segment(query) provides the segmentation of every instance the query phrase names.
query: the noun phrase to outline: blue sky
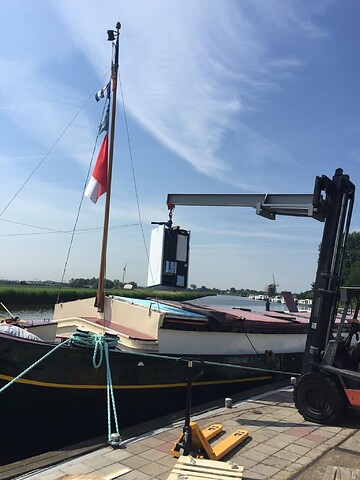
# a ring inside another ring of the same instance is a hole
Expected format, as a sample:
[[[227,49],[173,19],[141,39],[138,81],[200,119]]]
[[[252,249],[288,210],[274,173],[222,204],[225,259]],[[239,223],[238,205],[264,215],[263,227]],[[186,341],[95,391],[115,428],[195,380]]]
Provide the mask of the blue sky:
[[[1,139],[0,278],[61,280],[73,229],[88,170],[103,105],[94,101],[94,93],[108,81],[111,49],[105,32],[121,21],[120,72],[129,136],[128,142],[122,98],[119,94],[107,274],[108,279],[121,278],[127,263],[126,279],[145,285],[147,276],[147,257],[143,237],[149,247],[151,222],[167,220],[167,193],[312,193],[316,175],[332,176],[340,166],[358,186],[360,174],[359,61],[358,57],[360,6],[358,1],[319,0],[315,2],[283,0],[178,0],[109,0],[106,5],[92,0],[3,0],[0,36],[0,133]],[[262,288],[275,277],[280,289],[308,290],[314,278],[323,225],[311,219],[279,217],[275,222],[256,216],[251,208],[176,207],[173,222],[191,231],[190,283],[221,288]],[[104,197],[95,205],[85,198],[64,279],[98,276]],[[144,237],[140,228],[129,145],[132,153]],[[356,201],[351,230],[360,231],[359,201]]]

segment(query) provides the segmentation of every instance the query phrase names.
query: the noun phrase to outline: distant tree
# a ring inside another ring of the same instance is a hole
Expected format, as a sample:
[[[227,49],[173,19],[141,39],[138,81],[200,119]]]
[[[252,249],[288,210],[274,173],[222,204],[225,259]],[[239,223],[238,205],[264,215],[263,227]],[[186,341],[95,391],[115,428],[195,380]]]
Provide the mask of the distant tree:
[[[114,288],[118,289],[122,289],[124,284],[118,279],[114,279]]]
[[[196,290],[197,288],[198,287],[194,284],[190,284],[190,289],[192,290]]]
[[[239,292],[241,297],[248,297],[251,293],[251,291],[247,289],[243,289],[242,287]]]
[[[237,290],[233,287],[231,287],[229,291],[230,291],[231,294],[236,294],[237,292]]]
[[[348,273],[344,280],[344,286],[360,286],[360,259],[353,264],[351,269]]]
[[[205,286],[201,286],[198,290],[201,292],[207,292],[208,290],[209,289]]]
[[[79,278],[75,279],[71,279],[69,282],[69,285],[75,288],[82,288],[87,286],[89,281],[89,279]]]
[[[360,285],[360,232],[355,231],[350,233],[348,237],[344,256],[343,269],[342,273],[343,275],[343,285],[347,286],[351,286]]]
[[[313,290],[306,290],[308,291],[301,292],[295,295],[299,299],[312,299],[313,297]]]
[[[360,254],[360,232],[356,231],[349,233],[345,250],[342,268],[342,285],[347,286],[354,286],[360,284],[360,274],[359,270]],[[318,247],[319,254],[321,249],[321,242]]]
[[[114,282],[108,279],[106,279],[105,282],[105,288],[113,288],[114,286]]]

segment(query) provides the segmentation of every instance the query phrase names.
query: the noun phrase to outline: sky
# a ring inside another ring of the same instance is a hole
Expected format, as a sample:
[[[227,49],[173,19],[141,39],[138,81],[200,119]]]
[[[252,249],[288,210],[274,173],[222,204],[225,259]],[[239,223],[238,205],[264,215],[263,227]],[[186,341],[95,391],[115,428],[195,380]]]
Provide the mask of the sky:
[[[168,193],[313,193],[316,175],[332,177],[337,168],[342,168],[356,186],[360,183],[360,68],[358,49],[360,42],[360,3],[356,0],[321,0],[306,2],[299,0],[110,0],[100,6],[95,0],[2,0],[0,39],[0,156],[1,178],[0,220],[0,278],[15,280],[53,280],[98,277],[105,196],[95,204],[82,195],[101,141],[93,153],[104,102],[96,102],[93,95],[108,82],[112,50],[106,32],[120,22],[120,59],[110,223],[106,277],[146,285],[152,221],[168,221],[166,201]],[[178,207],[174,209],[173,223],[191,232],[189,284],[225,289],[233,287],[261,290],[275,278],[279,290],[304,291],[310,289],[315,277],[319,243],[322,237],[323,224],[311,218],[278,217],[275,222],[256,215],[254,209],[231,207]],[[356,199],[350,231],[360,231],[360,204]]]

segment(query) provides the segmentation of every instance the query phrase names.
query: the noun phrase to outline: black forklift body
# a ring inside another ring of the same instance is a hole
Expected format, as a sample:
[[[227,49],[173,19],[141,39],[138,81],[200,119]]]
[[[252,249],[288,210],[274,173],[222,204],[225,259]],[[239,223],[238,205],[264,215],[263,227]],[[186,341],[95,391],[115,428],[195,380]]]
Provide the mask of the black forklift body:
[[[337,169],[332,180],[324,176],[317,183],[314,194],[314,201],[321,201],[325,222],[314,288],[314,294],[301,375],[297,380],[294,390],[294,403],[305,419],[319,423],[333,423],[340,417],[346,406],[360,407],[360,346],[358,335],[360,328],[358,316],[360,297],[360,287],[341,287],[341,271],[350,224],[354,200],[355,188],[348,175],[344,175],[341,169]],[[344,305],[340,320],[338,314],[338,306],[340,299]],[[354,314],[350,316],[349,311],[354,305]],[[325,192],[325,199],[321,196]]]

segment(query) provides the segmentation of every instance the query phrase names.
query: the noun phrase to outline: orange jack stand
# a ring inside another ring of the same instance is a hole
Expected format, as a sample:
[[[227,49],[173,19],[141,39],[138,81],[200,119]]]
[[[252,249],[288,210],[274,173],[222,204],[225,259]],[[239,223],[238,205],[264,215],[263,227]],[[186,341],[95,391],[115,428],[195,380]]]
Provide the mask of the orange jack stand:
[[[248,431],[240,429],[226,437],[214,446],[210,445],[209,441],[218,435],[224,430],[221,424],[213,424],[203,430],[200,429],[196,422],[190,422],[190,432],[191,454],[194,458],[202,458],[206,457],[212,460],[219,460],[248,437]],[[189,439],[185,439],[185,432],[179,438],[171,452],[171,456],[178,458],[182,454],[180,451],[183,447],[185,441],[189,443]]]

